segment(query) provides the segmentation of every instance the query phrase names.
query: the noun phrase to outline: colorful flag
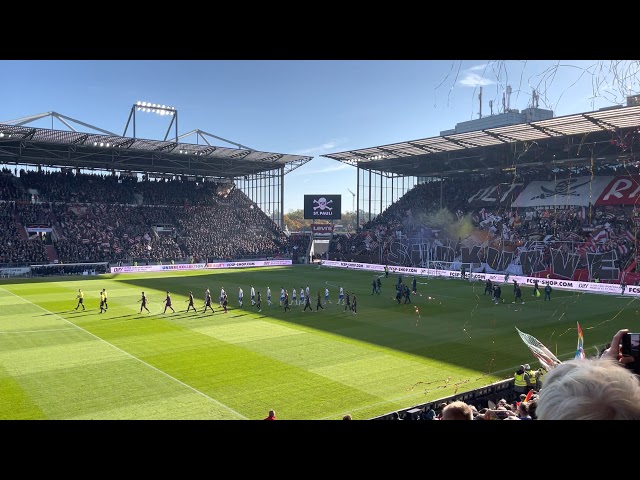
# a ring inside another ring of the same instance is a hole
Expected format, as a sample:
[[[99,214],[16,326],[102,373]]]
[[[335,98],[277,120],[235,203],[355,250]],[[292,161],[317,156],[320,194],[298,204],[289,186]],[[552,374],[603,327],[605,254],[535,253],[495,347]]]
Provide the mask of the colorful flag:
[[[534,337],[521,331],[516,327],[515,327],[523,341],[529,348],[545,370],[549,371],[562,362],[558,359],[538,340]]]
[[[580,326],[578,322],[577,321],[577,325],[578,339],[577,348],[575,356],[576,359],[581,359],[585,358],[585,355],[583,345],[583,333]]]
[[[530,400],[533,395],[533,389],[530,389],[526,396],[524,400],[525,403],[530,401]]]

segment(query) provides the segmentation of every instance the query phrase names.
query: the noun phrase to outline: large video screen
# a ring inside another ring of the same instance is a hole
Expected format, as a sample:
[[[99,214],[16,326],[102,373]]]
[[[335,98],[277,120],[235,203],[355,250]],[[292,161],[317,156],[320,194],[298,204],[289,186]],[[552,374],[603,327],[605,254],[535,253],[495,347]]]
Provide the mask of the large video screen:
[[[304,219],[341,219],[341,195],[333,195],[319,194],[317,195],[304,195]]]

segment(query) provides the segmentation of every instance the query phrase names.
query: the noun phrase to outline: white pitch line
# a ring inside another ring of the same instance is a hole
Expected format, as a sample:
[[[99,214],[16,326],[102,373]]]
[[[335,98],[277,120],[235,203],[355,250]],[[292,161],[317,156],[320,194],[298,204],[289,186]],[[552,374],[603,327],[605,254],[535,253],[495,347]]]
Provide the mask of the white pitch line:
[[[92,336],[124,354],[176,382],[202,396],[233,413],[243,419],[247,420],[248,418],[226,405],[204,393],[152,365],[133,355],[127,352],[107,341],[69,321],[63,317],[40,306],[32,302],[27,299],[5,289],[0,286],[0,289],[37,307],[46,312],[59,318],[65,322],[82,331],[87,334]]]
[[[55,328],[57,329],[53,329],[31,330],[26,330],[4,331],[0,331],[0,334],[13,334],[34,333],[52,332],[59,331],[70,331],[74,329],[72,328]]]

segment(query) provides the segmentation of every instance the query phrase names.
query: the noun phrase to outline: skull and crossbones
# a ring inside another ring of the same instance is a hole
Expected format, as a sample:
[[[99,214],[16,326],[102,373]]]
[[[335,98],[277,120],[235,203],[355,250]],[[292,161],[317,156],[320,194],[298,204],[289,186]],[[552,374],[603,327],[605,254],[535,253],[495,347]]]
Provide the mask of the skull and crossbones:
[[[317,200],[313,200],[314,203],[317,203],[317,206],[314,206],[313,209],[314,211],[318,209],[318,208],[322,210],[329,209],[327,210],[331,211],[333,207],[329,207],[328,205],[334,201],[332,200],[327,201],[325,197],[321,197]]]

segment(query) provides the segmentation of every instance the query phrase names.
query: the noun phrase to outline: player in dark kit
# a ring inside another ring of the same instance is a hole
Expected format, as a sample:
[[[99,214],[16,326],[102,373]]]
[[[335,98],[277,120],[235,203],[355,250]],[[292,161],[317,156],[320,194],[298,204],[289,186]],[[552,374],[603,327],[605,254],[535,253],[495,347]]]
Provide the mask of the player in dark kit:
[[[348,310],[346,309],[351,309],[351,300],[350,295],[348,291],[346,291],[346,296],[345,301],[346,299],[344,311]]]
[[[409,287],[410,286],[405,286],[404,289],[404,304],[411,303],[411,291]]]
[[[324,308],[321,303],[321,296],[319,291],[317,294],[317,300],[316,310],[317,312],[319,308],[325,309]]]
[[[488,294],[487,293],[492,296],[493,296],[493,285],[491,279],[487,279],[486,282],[485,286],[484,295]]]
[[[515,290],[515,298],[513,302],[511,302],[515,304],[517,300],[521,300],[519,301],[523,304],[525,303],[522,297],[522,293],[521,288],[519,285],[516,285]]]
[[[306,311],[307,307],[312,311],[314,311],[313,310],[310,304],[310,295],[305,295],[305,303],[303,311]]]
[[[357,308],[357,299],[355,294],[353,294],[352,299],[352,305],[351,309],[354,314],[356,314]]]
[[[205,297],[203,314],[207,311],[207,308],[211,309],[212,313],[216,313],[212,307],[211,295],[209,290],[208,288],[205,292]]]
[[[172,306],[172,302],[169,291],[167,291],[166,294],[166,298],[164,302],[165,303],[165,307],[163,313],[166,313],[167,308],[170,308],[174,314],[175,312],[175,311]]]
[[[189,294],[189,298],[187,301],[189,302],[188,307],[186,312],[188,313],[192,307],[195,313],[197,313],[197,311],[194,305],[194,298],[192,293],[190,290]]]
[[[496,304],[498,304],[501,299],[501,289],[500,285],[495,285],[494,288],[494,293],[493,297],[495,305]],[[502,303],[504,303],[504,299],[502,299]]]
[[[224,313],[228,313],[228,297],[226,291],[223,295],[222,304],[223,310],[224,308]]]
[[[282,297],[283,307],[284,305],[284,311],[291,310],[290,306],[289,305],[289,296],[288,291],[285,290],[284,293],[284,297]]]
[[[417,292],[417,281],[415,276],[413,276],[412,281],[412,287],[411,289],[414,294],[418,293]]]
[[[142,292],[141,297],[142,298],[138,301],[142,303],[141,304],[140,312],[138,313],[141,313],[143,309],[147,310],[148,313],[150,313],[149,309],[147,307],[147,298],[144,292]]]
[[[80,288],[76,297],[78,301],[77,305],[75,309],[76,311],[81,305],[83,310],[86,310],[84,304],[84,294]]]
[[[261,312],[261,301],[262,301],[260,292],[258,290],[257,295],[257,299],[255,305],[258,310],[258,312]]]
[[[381,294],[381,281],[379,276],[376,281],[377,285],[377,293],[380,294]]]
[[[378,293],[377,290],[377,283],[375,277],[372,281],[372,295]]]

